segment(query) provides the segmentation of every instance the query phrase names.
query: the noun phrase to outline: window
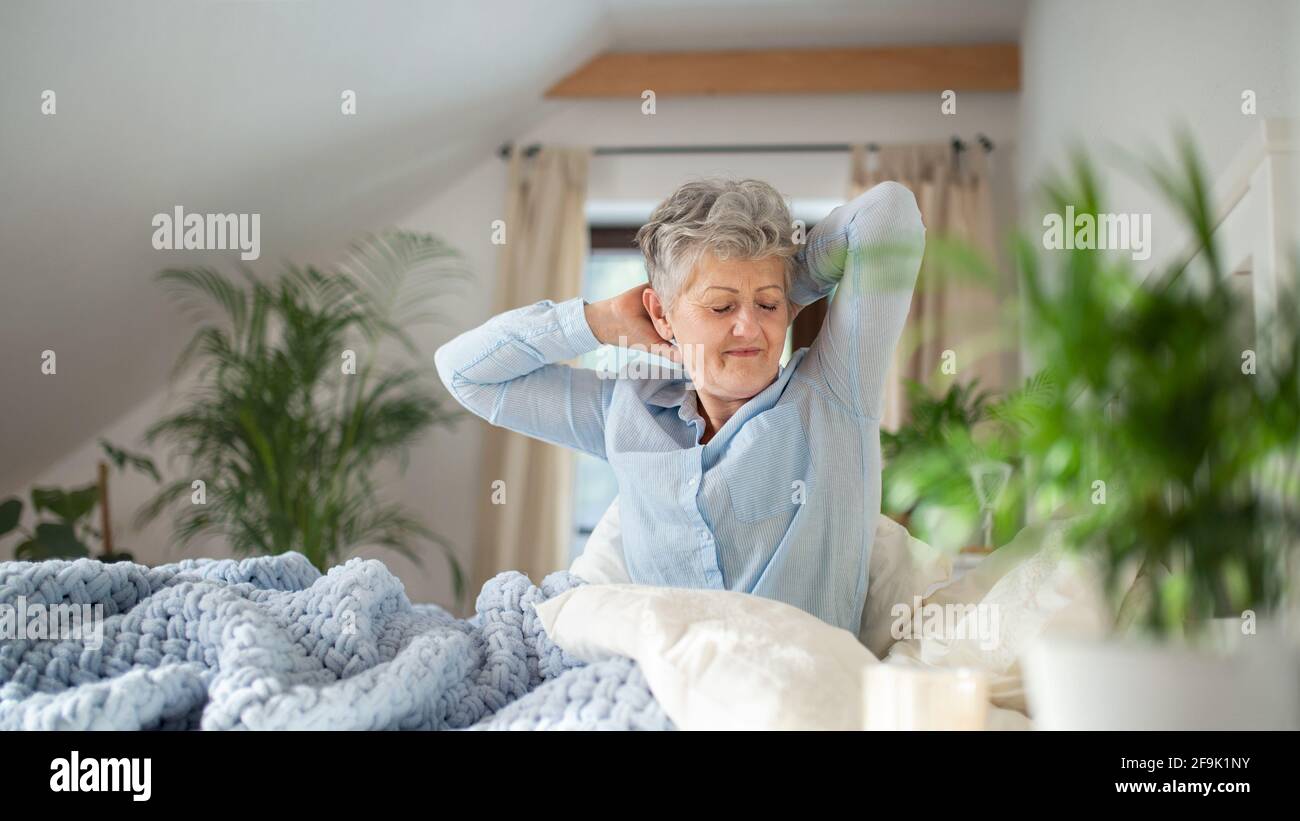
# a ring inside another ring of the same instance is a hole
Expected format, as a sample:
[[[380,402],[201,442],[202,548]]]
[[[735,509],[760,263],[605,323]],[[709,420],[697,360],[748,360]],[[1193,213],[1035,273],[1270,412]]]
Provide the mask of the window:
[[[603,460],[580,452],[575,455],[573,520],[574,528],[569,561],[580,555],[593,529],[618,493],[617,481],[613,469]],[[637,247],[598,247],[597,235],[612,229],[593,229],[592,248],[584,274],[582,297],[590,302],[609,298],[648,280],[642,254]],[[611,345],[585,354],[579,363],[581,367],[594,369],[614,361],[609,355]],[[628,236],[636,232],[632,228]]]

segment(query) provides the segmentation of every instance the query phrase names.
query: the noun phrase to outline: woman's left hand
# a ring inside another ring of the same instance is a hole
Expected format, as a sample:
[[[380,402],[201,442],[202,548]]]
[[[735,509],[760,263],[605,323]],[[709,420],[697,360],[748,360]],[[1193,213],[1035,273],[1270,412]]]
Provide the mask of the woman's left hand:
[[[683,362],[680,349],[670,344],[660,336],[643,304],[642,292],[649,287],[648,283],[638,285],[616,296],[586,305],[586,317],[594,335],[600,343],[647,351],[678,363]]]

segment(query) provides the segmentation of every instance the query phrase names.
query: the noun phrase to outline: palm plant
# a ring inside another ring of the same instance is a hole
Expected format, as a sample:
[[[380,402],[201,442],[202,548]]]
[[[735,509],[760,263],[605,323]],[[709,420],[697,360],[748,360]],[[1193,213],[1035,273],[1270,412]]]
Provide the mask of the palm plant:
[[[1025,298],[1025,322],[1031,351],[1051,372],[1048,387],[1019,425],[1018,447],[1026,460],[1034,512],[1073,512],[1066,543],[1100,557],[1117,619],[1156,634],[1177,634],[1209,619],[1277,608],[1285,588],[1287,563],[1300,537],[1300,475],[1300,303],[1284,286],[1271,321],[1260,328],[1260,347],[1238,335],[1253,308],[1231,286],[1221,261],[1202,167],[1190,139],[1182,137],[1174,164],[1154,157],[1124,160],[1171,202],[1201,251],[1190,262],[1178,260],[1144,279],[1127,256],[1083,248],[1045,251],[1039,237],[1018,236],[1014,248]],[[1054,177],[1043,186],[1048,213],[1104,214],[1100,180],[1088,156],[1076,150],[1069,177]],[[1121,582],[1138,569],[1133,586]],[[1258,370],[1246,366],[1257,357]]]
[[[464,592],[464,576],[447,540],[412,517],[401,505],[381,501],[372,474],[384,460],[397,455],[404,469],[407,449],[431,427],[459,417],[422,384],[430,370],[400,363],[381,367],[378,355],[383,342],[397,342],[412,358],[419,354],[406,329],[416,323],[441,318],[426,305],[451,278],[465,276],[456,252],[430,235],[395,231],[355,242],[347,259],[336,272],[291,266],[273,282],[261,281],[245,268],[242,284],[208,267],[164,270],[159,277],[187,307],[200,309],[202,322],[176,363],[176,375],[197,361],[197,386],[184,407],[149,427],[147,441],[168,441],[185,464],[183,477],[165,485],[137,516],[140,525],[174,509],[174,537],[183,546],[202,534],[221,536],[239,555],[300,551],[323,571],[356,548],[385,545],[423,566],[414,543],[417,536],[439,546],[450,564],[458,604]]]

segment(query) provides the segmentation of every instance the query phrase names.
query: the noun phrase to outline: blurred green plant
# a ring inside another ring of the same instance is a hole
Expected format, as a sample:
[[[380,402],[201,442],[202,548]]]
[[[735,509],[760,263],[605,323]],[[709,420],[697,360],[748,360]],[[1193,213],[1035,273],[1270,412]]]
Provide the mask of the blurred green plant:
[[[991,462],[1006,463],[1012,475],[993,509],[993,544],[980,546],[992,548],[1011,540],[1024,524],[1025,495],[1019,437],[1050,389],[1049,375],[1041,373],[1026,381],[1018,390],[997,398],[980,387],[977,377],[968,383],[952,382],[942,395],[932,395],[920,381],[906,380],[908,420],[895,431],[881,431],[882,455],[884,459],[882,509],[902,522],[919,539],[950,553],[968,546],[980,520],[980,505],[971,474],[974,467]]]
[[[141,525],[174,509],[174,537],[183,546],[202,534],[220,536],[239,555],[302,552],[322,571],[357,549],[375,544],[389,548],[424,566],[415,539],[436,543],[448,560],[458,606],[465,592],[464,573],[447,540],[407,513],[400,504],[382,502],[372,475],[384,460],[397,456],[404,470],[408,449],[434,425],[447,424],[463,414],[432,395],[421,381],[436,384],[429,368],[400,363],[381,368],[376,357],[383,342],[396,342],[415,360],[420,353],[406,330],[416,323],[444,319],[427,306],[452,278],[466,277],[458,253],[433,236],[403,231],[368,236],[352,244],[350,254],[337,272],[292,266],[271,282],[260,281],[245,267],[241,284],[209,268],[168,269],[158,276],[185,305],[217,309],[215,318],[205,318],[177,361],[177,375],[198,360],[198,385],[183,408],[152,425],[145,434],[148,442],[168,441],[185,464],[181,478],[166,485],[136,516]],[[191,503],[195,480],[204,482],[205,504]]]
[[[100,439],[100,444],[105,454],[119,471],[129,467],[147,475],[156,483],[161,483],[162,479],[152,459],[146,456],[133,453],[117,447],[105,439]]]
[[[53,517],[38,521],[31,531],[20,524],[24,506],[20,498],[12,497],[0,503],[0,538],[16,531],[26,539],[15,547],[15,559],[21,561],[41,561],[49,559],[94,558],[104,562],[133,561],[133,555],[116,547],[110,547],[101,530],[93,526],[91,515],[101,501],[101,488],[99,480],[78,488],[33,487],[30,493],[33,513],[37,514],[48,513]],[[119,470],[128,466],[152,476],[157,481],[159,476],[152,460],[116,447],[106,440],[100,439],[101,448]],[[103,543],[100,552],[92,557],[89,545],[98,541]]]
[[[1192,631],[1208,619],[1273,611],[1282,600],[1289,561],[1300,538],[1300,331],[1300,307],[1290,283],[1300,282],[1300,264],[1280,272],[1277,309],[1258,319],[1257,338],[1242,340],[1240,331],[1256,322],[1251,302],[1233,289],[1221,261],[1203,168],[1190,137],[1180,134],[1174,160],[1121,153],[1123,169],[1157,190],[1172,206],[1200,253],[1174,261],[1144,277],[1127,254],[1082,248],[1049,251],[1040,237],[1022,233],[1012,241],[1024,299],[1023,319],[1031,358],[1045,364],[1043,391],[1023,407],[1014,438],[1032,515],[1073,513],[1066,543],[1101,559],[1117,622],[1165,636]],[[1075,148],[1067,175],[1053,176],[1041,187],[1047,214],[1104,215],[1101,181],[1089,155]],[[987,269],[991,263],[966,254],[959,263]]]

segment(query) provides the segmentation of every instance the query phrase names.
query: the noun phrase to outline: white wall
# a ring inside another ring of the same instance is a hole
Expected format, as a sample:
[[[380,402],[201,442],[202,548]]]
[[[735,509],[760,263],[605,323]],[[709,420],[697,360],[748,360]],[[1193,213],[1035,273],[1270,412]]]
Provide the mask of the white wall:
[[[1195,138],[1212,180],[1223,172],[1261,117],[1300,115],[1300,4],[1292,0],[1254,0],[1245,3],[1220,0],[1092,0],[1084,4],[1067,0],[1036,0],[1030,7],[1022,32],[1021,165],[1018,180],[1027,188],[1051,167],[1063,169],[1069,142],[1078,140],[1105,162],[1108,142],[1137,151],[1152,145],[1171,157],[1174,126],[1185,123]],[[1108,174],[1108,212],[1152,214],[1153,254],[1148,264],[1153,267],[1179,253],[1189,239],[1159,197],[1128,176]],[[1257,94],[1257,117],[1243,116],[1241,94],[1248,88]],[[1027,228],[1041,230],[1042,210],[1031,210],[1028,196],[1023,198]]]
[[[1133,177],[1119,172],[1110,146],[1141,152],[1154,148],[1167,158],[1173,157],[1175,127],[1184,126],[1195,140],[1210,182],[1219,181],[1265,117],[1294,117],[1300,114],[1300,4],[1292,0],[1229,2],[1222,0],[1092,0],[1084,4],[1067,0],[1033,0],[1026,17],[1021,35],[1022,77],[1019,184],[1023,227],[1033,235],[1041,235],[1044,210],[1031,189],[1049,169],[1065,170],[1070,144],[1082,144],[1105,169],[1106,212],[1151,214],[1152,252],[1150,259],[1137,264],[1143,277],[1186,254],[1191,238],[1160,196]],[[1242,91],[1254,90],[1258,107],[1254,118],[1242,113]],[[1023,373],[1034,373],[1040,364],[1024,350],[1021,367]]]
[[[261,215],[261,257],[250,264],[262,274],[275,273],[281,260],[326,262],[359,233],[391,223],[468,167],[467,151],[512,133],[548,85],[604,49],[609,38],[603,1],[434,3],[405,0],[324,0],[309,3],[29,0],[4,0],[0,10],[0,380],[0,490],[28,481],[113,419],[133,408],[160,386],[189,329],[153,278],[163,267],[203,263],[231,272],[239,254],[221,250],[161,251],[152,247],[152,217],[181,205],[188,213],[256,213]],[[58,353],[58,378],[51,379],[38,368],[41,350]],[[356,115],[342,112],[342,90],[357,93]],[[56,92],[56,114],[42,114],[41,94]]]
[[[956,133],[969,140],[982,131],[996,143],[995,167],[1009,173],[1015,158],[1017,99],[1015,94],[965,94],[959,99],[957,116],[941,116],[936,95],[897,95],[660,100],[655,116],[641,115],[639,102],[546,103],[546,116],[516,137],[520,144],[627,145],[702,143],[900,141],[948,140]],[[763,178],[793,199],[842,199],[849,176],[848,154],[827,155],[697,155],[596,157],[591,164],[589,198],[596,201],[659,200],[690,175],[731,174]],[[505,164],[495,156],[496,145],[483,145],[482,160],[400,222],[403,227],[434,232],[461,249],[477,277],[473,287],[448,302],[444,310],[458,319],[455,327],[420,329],[415,338],[431,362],[433,349],[453,335],[488,319],[492,304],[497,249],[490,242],[490,222],[503,217]],[[414,450],[405,476],[389,471],[388,493],[453,542],[466,572],[471,568],[478,494],[486,487],[479,473],[482,421],[470,417],[452,431],[438,429]],[[165,391],[142,403],[35,480],[35,484],[72,485],[93,480],[100,435],[122,446],[136,448],[144,428],[162,414]],[[169,547],[166,520],[138,533],[132,526],[133,513],[153,489],[148,479],[114,475],[112,489],[116,541],[134,552],[138,560],[154,564],[183,557]],[[403,581],[410,599],[452,605],[450,576],[440,555],[430,548],[423,572],[396,554],[378,548],[360,554],[384,560]],[[228,557],[222,543],[209,541],[182,555]],[[1013,181],[1004,175],[998,187],[1004,218],[1010,215]],[[11,555],[13,540],[7,540],[0,557]],[[26,487],[8,489],[26,495]]]

